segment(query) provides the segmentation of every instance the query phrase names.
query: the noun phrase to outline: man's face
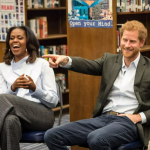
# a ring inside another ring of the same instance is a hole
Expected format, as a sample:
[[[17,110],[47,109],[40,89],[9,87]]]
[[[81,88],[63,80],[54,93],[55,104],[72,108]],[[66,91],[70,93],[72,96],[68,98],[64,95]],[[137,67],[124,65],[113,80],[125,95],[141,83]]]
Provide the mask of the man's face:
[[[142,47],[143,46],[145,41],[144,38],[141,42],[138,38],[138,32],[137,30],[131,31],[125,30],[122,37],[121,38],[121,44],[120,42],[121,49],[125,59],[127,60],[134,61],[137,57],[140,51],[140,47]]]

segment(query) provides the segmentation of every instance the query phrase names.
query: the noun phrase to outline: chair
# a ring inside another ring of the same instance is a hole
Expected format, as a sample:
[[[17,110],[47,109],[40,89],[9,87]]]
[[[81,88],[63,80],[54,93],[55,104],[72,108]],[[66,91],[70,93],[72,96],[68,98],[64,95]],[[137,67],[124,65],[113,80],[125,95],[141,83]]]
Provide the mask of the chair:
[[[143,143],[139,140],[126,144],[122,145],[113,149],[114,150],[142,150],[144,147]]]
[[[46,131],[25,131],[22,133],[22,137],[20,141],[22,143],[26,143],[24,142],[29,143],[34,143],[38,142],[39,143],[44,141],[44,135]],[[62,114],[63,106],[63,102],[62,93],[58,82],[56,81],[57,94],[59,98],[60,111],[59,114],[58,123],[58,127],[61,123]]]
[[[144,150],[144,146],[142,142],[139,140],[126,144],[124,144],[118,147],[113,148],[112,150]],[[89,148],[88,147],[87,143],[86,145],[78,145],[81,147]]]

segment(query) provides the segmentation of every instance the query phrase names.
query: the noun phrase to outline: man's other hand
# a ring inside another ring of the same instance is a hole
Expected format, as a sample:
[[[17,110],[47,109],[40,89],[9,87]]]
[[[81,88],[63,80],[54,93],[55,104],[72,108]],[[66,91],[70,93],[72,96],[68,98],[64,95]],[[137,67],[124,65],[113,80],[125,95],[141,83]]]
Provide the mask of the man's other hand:
[[[120,114],[117,116],[126,116],[135,124],[142,121],[140,114]]]

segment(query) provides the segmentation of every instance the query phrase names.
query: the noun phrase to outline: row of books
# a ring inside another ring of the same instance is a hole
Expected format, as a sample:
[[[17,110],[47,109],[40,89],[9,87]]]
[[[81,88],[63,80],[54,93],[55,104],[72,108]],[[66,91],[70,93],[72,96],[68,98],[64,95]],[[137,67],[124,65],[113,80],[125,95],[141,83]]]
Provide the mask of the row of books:
[[[50,54],[66,55],[68,55],[67,51],[68,53],[67,49],[67,45],[60,45],[46,46],[44,47],[42,44],[39,49],[39,56]]]
[[[41,8],[51,8],[60,7],[60,0],[27,0],[27,8],[38,8],[36,9]]]
[[[62,92],[65,92],[66,90],[66,81],[65,74],[60,73],[56,73],[58,74],[55,74],[55,79],[58,83],[60,86]]]
[[[145,11],[149,11],[150,9],[150,0],[117,0],[117,12],[132,12]]]
[[[46,38],[48,33],[47,25],[48,25],[47,21],[47,17],[38,17],[34,19],[27,20],[27,26],[30,27],[30,28],[34,33],[37,38]]]
[[[120,53],[121,52],[120,43],[120,37],[121,39],[120,32],[120,28],[121,28],[123,24],[117,24],[117,53]]]

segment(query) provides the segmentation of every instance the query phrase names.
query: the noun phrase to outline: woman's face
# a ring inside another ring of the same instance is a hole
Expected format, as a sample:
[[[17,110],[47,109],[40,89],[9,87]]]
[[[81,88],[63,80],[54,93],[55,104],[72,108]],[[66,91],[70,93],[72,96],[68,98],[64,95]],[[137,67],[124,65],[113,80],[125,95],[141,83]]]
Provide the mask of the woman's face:
[[[27,56],[28,54],[26,51],[26,35],[24,30],[17,28],[15,29],[14,29],[11,31],[9,43],[10,47],[11,50],[14,55],[15,59],[15,61],[18,61]]]

